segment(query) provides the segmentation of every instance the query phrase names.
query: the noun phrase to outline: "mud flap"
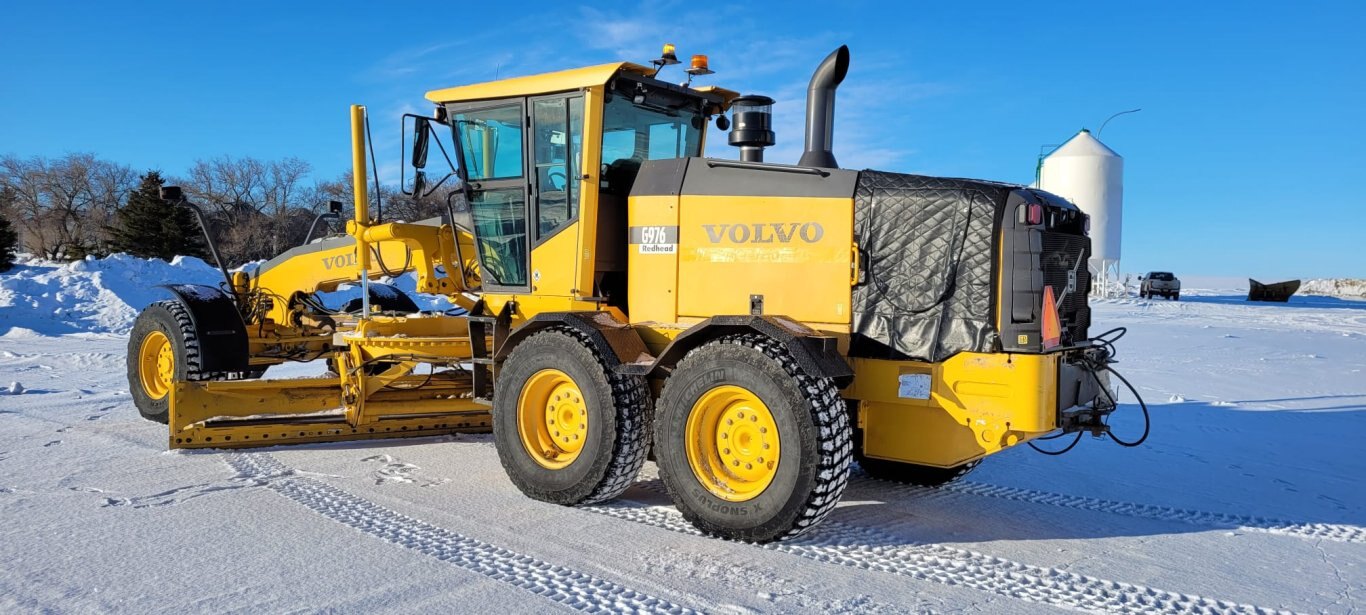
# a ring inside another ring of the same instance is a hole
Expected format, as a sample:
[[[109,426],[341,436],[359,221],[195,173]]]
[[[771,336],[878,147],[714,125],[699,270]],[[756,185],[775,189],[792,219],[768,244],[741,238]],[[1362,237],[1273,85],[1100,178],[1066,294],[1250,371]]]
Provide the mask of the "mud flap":
[[[189,312],[199,341],[202,372],[244,372],[249,370],[249,344],[245,325],[233,299],[221,290],[209,286],[188,284],[170,284],[161,286],[174,294]]]

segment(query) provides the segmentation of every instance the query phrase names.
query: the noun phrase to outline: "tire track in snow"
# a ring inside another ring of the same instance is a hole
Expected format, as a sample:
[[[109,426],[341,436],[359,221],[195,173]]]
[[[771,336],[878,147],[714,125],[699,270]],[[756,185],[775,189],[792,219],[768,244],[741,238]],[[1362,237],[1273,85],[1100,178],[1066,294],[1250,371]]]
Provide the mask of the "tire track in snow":
[[[894,493],[916,498],[937,499],[952,495],[971,495],[1065,508],[1221,529],[1234,529],[1288,536],[1312,540],[1324,539],[1338,542],[1366,544],[1366,528],[1354,525],[1289,521],[1264,517],[1202,511],[1056,493],[1024,488],[1010,487],[973,482],[956,482],[937,488],[919,487],[874,479],[859,471],[856,478],[851,475],[851,483],[882,493]]]
[[[945,585],[966,587],[1015,599],[1098,613],[1277,613],[1281,611],[1101,579],[1053,568],[1034,566],[966,550],[934,544],[904,544],[902,539],[883,532],[836,521],[828,520],[810,533],[791,540],[752,547],[792,554],[809,560],[869,571],[884,572]],[[634,503],[618,503],[610,505],[587,507],[583,510],[680,533],[698,536],[703,535],[672,508]],[[656,492],[657,486],[636,484]]]
[[[224,460],[244,479],[266,479],[262,485],[330,519],[386,541],[525,590],[576,610],[588,612],[692,613],[696,611],[579,571],[552,564],[456,533],[401,514],[317,480],[301,477],[266,453],[228,453]]]

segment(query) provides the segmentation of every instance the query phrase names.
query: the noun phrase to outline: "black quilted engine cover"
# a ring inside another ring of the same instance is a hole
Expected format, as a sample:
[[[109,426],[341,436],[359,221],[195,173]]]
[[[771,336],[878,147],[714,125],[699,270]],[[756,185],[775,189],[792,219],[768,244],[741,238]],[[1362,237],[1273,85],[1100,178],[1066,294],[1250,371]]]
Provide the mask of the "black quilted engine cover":
[[[864,261],[864,277],[853,292],[850,356],[876,359],[940,361],[962,351],[990,351],[995,342],[992,283],[996,255],[993,241],[1007,197],[1016,186],[983,181],[864,171],[859,176],[855,197],[855,231]]]

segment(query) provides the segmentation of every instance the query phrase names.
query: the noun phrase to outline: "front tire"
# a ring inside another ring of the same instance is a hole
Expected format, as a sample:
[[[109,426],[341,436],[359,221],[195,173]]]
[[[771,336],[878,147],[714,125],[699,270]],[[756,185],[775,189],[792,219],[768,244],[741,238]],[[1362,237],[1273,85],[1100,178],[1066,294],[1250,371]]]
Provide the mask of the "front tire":
[[[615,498],[631,485],[644,462],[647,442],[646,421],[650,399],[644,378],[615,374],[609,364],[575,333],[557,329],[537,333],[518,345],[503,363],[496,378],[493,411],[493,433],[500,460],[511,481],[527,496],[538,500],[565,505],[591,504]]]
[[[127,368],[130,393],[139,412],[145,419],[164,424],[169,422],[170,391],[176,381],[210,380],[213,375],[202,370],[200,349],[196,332],[188,310],[177,300],[165,300],[151,304],[139,314],[131,331],[127,354]]]
[[[805,374],[784,346],[764,336],[749,334],[724,337],[687,353],[668,379],[659,398],[655,427],[655,452],[660,474],[676,506],[687,520],[704,533],[729,539],[764,542],[796,536],[819,524],[834,508],[846,487],[851,449],[849,421],[837,388],[832,379]]]

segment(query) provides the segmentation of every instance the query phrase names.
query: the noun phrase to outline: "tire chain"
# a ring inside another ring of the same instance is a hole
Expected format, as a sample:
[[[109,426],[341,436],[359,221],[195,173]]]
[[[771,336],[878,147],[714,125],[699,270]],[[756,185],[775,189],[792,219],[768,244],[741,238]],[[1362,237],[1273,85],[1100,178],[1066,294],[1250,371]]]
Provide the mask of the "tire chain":
[[[599,353],[589,337],[582,332],[566,327],[558,327],[536,335],[551,333],[560,333],[575,339],[594,357],[603,369],[612,392],[612,408],[631,408],[639,411],[617,412],[617,426],[611,459],[602,480],[579,505],[587,505],[599,503],[616,498],[633,484],[645,461],[647,450],[651,399],[648,387],[643,378],[616,373],[609,365],[608,361]]]
[[[819,524],[837,505],[847,484],[849,467],[852,455],[852,435],[844,402],[832,379],[808,375],[802,370],[795,359],[779,342],[761,334],[741,334],[722,337],[701,347],[728,344],[739,345],[759,351],[776,362],[793,380],[811,406],[811,417],[819,436],[820,447],[816,473],[816,484],[790,530],[775,540],[783,540],[801,535]]]

